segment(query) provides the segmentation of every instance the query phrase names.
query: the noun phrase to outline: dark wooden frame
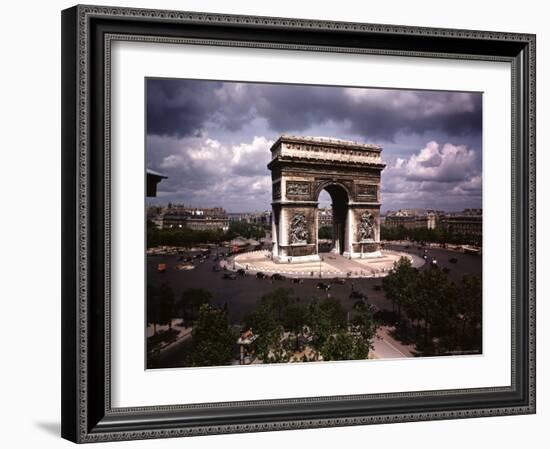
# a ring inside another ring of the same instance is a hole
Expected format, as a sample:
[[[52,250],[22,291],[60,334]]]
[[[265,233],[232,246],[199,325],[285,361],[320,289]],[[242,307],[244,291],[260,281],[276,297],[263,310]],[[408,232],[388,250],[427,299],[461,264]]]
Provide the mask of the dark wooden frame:
[[[318,21],[90,6],[76,6],[62,12],[62,397],[62,436],[76,442],[86,442],[256,431],[535,413],[535,35],[523,34]],[[505,61],[511,63],[512,73],[512,302],[512,383],[510,387],[311,398],[133,408],[112,408],[110,385],[110,118],[109,111],[110,43],[116,39],[154,42],[187,43],[300,50]]]

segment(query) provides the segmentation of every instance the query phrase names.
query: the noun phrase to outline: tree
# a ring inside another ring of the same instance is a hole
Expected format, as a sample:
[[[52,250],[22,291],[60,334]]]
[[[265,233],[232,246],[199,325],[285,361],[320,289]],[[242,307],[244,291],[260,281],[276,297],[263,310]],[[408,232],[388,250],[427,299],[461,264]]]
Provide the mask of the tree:
[[[346,314],[340,303],[340,301],[334,298],[320,300],[316,299],[309,304],[306,315],[306,322],[311,338],[311,347],[315,350],[317,359],[323,347],[331,335],[342,331],[346,329]]]
[[[365,301],[359,301],[355,303],[353,311],[353,316],[351,320],[351,324],[353,331],[361,337],[368,351],[372,347],[372,342],[379,326],[374,317],[371,306]]]
[[[171,329],[172,319],[174,316],[175,306],[174,297],[174,293],[172,289],[168,284],[164,282],[160,286],[156,292],[155,298],[157,298],[156,305],[156,312],[153,313],[153,316],[156,321],[156,324],[168,324],[170,331]]]
[[[397,304],[398,310],[398,318],[401,319],[401,307],[411,301],[414,293],[413,291],[417,274],[417,271],[413,268],[410,260],[406,257],[402,257],[397,261],[395,262],[391,271],[384,279],[383,277],[382,285],[387,297],[392,301],[392,306],[395,310],[395,304]]]
[[[207,304],[200,306],[197,323],[193,328],[192,339],[193,348],[191,356],[191,361],[193,366],[217,366],[231,364],[233,347],[237,339],[230,326],[226,312],[222,310],[214,308]]]
[[[318,231],[318,238],[321,239],[332,239],[333,235],[333,230],[331,226],[322,226],[324,227],[320,227]]]
[[[270,304],[272,308],[276,315],[276,319],[280,322],[286,309],[291,303],[295,302],[294,291],[289,288],[277,288],[277,289],[262,296],[260,301],[266,304]]]
[[[191,322],[196,321],[200,307],[205,304],[209,304],[212,298],[212,294],[208,290],[200,288],[193,288],[184,290],[177,304],[178,311],[184,320],[188,320]]]
[[[375,336],[378,325],[374,319],[371,308],[365,300],[360,300],[355,303],[353,309],[353,316],[347,331],[339,330],[332,334],[325,340],[320,349],[320,353],[325,361],[334,360],[355,360],[366,359],[372,346],[372,341]]]
[[[477,276],[470,276],[466,275],[462,279],[458,289],[456,310],[458,311],[457,317],[461,322],[461,345],[464,349],[467,344],[466,333],[466,329],[468,329],[474,344],[481,346],[481,337],[480,333],[482,314],[482,290],[481,279]]]
[[[446,335],[453,322],[453,314],[452,309],[456,295],[454,285],[449,282],[447,276],[440,269],[429,269],[421,272],[417,277],[415,285],[415,294],[413,298],[409,303],[412,314],[417,317],[423,323],[424,331],[424,345],[428,344],[432,329],[436,325],[441,329],[446,329]]]
[[[160,316],[158,302],[158,293],[157,289],[154,285],[147,283],[147,299],[146,297],[147,305],[147,323],[153,325],[153,335],[156,335],[156,326],[160,319]]]
[[[256,337],[252,344],[252,348],[259,359],[266,363],[278,361],[283,361],[283,356],[281,342],[284,330],[281,324],[276,318],[273,304],[269,301],[260,301],[258,305],[254,311],[245,316],[244,321],[246,327],[250,328]]]

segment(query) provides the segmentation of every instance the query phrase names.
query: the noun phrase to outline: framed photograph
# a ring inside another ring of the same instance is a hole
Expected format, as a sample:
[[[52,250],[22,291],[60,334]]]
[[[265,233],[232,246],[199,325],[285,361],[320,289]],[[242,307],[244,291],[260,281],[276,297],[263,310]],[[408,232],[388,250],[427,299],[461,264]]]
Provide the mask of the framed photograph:
[[[62,12],[62,436],[77,443],[535,413],[535,35],[91,6],[76,6]]]

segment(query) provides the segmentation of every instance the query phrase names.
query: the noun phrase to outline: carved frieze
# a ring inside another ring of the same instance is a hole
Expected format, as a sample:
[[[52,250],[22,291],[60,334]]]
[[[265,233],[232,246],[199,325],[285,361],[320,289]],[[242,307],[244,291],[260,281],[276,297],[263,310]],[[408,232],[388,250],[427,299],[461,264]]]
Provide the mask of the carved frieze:
[[[356,184],[357,194],[361,199],[376,202],[378,199],[378,189],[377,185],[371,184],[364,184],[358,183],[360,184]]]
[[[309,182],[305,181],[286,181],[286,195],[294,195],[309,196],[311,192],[311,186]]]

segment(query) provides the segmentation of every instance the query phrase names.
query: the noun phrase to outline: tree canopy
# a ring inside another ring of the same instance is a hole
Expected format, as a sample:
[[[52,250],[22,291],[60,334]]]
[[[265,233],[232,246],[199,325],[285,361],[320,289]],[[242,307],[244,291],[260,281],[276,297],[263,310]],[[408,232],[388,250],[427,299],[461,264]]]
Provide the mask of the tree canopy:
[[[233,357],[233,349],[236,340],[236,336],[230,327],[226,312],[204,303],[199,310],[198,319],[193,329],[192,338],[193,351],[191,355],[192,366],[217,366],[230,364]]]

